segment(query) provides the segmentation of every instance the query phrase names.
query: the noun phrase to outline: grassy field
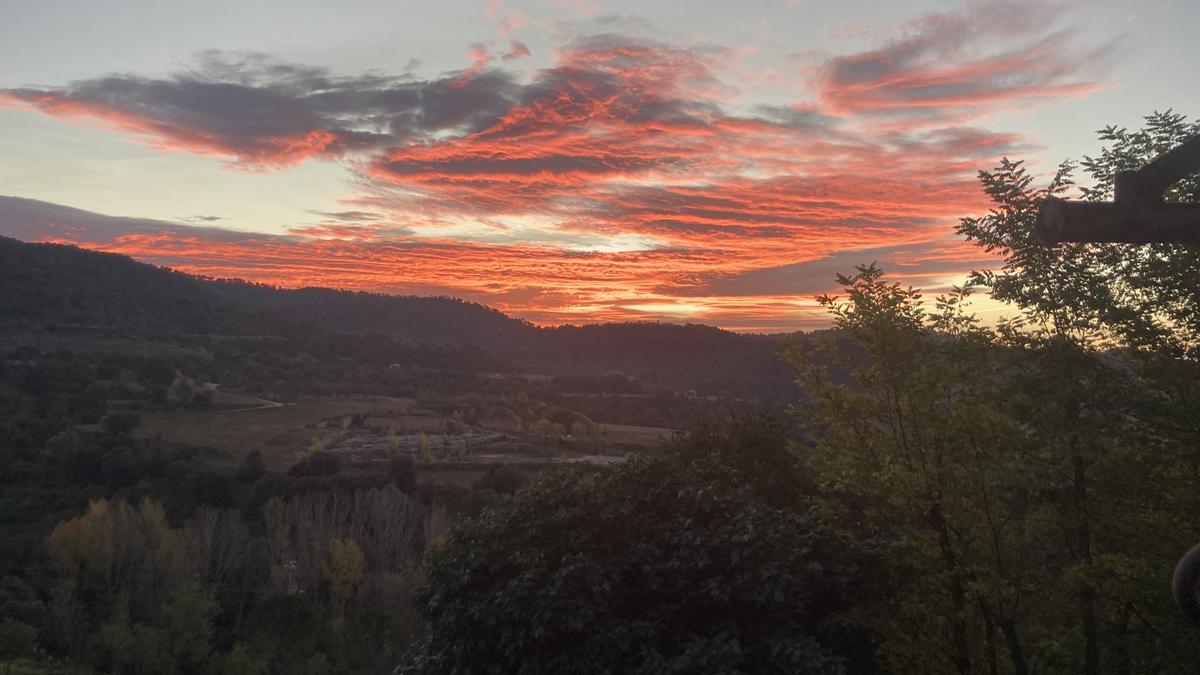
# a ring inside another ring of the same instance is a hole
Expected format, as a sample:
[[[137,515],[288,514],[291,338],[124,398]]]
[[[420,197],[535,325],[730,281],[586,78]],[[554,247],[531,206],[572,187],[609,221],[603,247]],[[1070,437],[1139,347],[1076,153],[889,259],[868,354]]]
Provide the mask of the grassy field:
[[[241,393],[229,392],[217,389],[212,404],[212,408],[220,410],[229,410],[242,408],[263,407],[270,407],[279,405],[265,399]]]
[[[341,429],[309,428],[309,424],[331,417],[381,411],[405,412],[413,405],[410,399],[379,397],[357,399],[319,399],[278,406],[236,410],[194,411],[178,411],[144,417],[135,435],[145,438],[159,437],[167,441],[215,448],[228,455],[233,462],[252,450],[261,450],[268,465],[273,468],[281,469],[291,465],[299,454],[307,450],[315,437],[326,443],[342,434]]]
[[[663,442],[671,439],[674,433],[672,429],[655,427],[613,424],[601,424],[606,433],[605,439],[613,443],[635,445],[646,447],[654,447],[659,445]]]
[[[269,402],[247,396],[238,401],[231,396],[218,402],[225,406],[241,403],[251,407],[231,410],[183,410],[144,417],[135,435],[144,438],[158,438],[170,442],[215,448],[233,464],[249,451],[260,450],[270,469],[286,469],[318,439],[327,447],[347,433],[340,428],[318,428],[309,425],[330,418],[358,414],[399,415],[411,410],[414,404],[410,399],[379,397],[344,399],[318,399],[273,406]],[[672,437],[672,429],[629,425],[603,424],[608,442],[654,448]]]
[[[20,659],[7,663],[0,661],[0,673],[7,675],[88,675],[94,672],[84,666],[49,660]]]

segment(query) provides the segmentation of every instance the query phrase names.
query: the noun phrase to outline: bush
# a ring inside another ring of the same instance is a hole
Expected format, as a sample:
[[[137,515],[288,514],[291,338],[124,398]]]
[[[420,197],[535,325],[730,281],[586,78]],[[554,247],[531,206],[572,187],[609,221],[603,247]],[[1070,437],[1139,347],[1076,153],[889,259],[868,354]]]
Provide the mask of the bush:
[[[199,410],[206,410],[210,408],[214,399],[214,391],[210,389],[203,389],[192,394],[190,403],[192,408]]]
[[[416,469],[412,457],[405,455],[393,458],[389,461],[387,470],[389,478],[395,483],[398,489],[407,494],[413,494],[416,484]]]
[[[336,475],[341,469],[341,457],[335,453],[318,450],[310,453],[302,460],[288,469],[288,475],[295,477],[311,477]]]
[[[736,480],[737,472],[706,458],[674,454],[639,459],[598,472],[562,468],[475,519],[453,528],[444,544],[431,550],[427,563],[428,587],[423,598],[430,630],[407,669],[411,673],[521,672],[526,673],[663,673],[838,673],[849,663],[856,670],[871,670],[871,644],[864,633],[833,621],[868,596],[874,576],[862,568],[877,559],[838,531],[815,499],[797,499],[794,509],[772,508],[749,484]]]
[[[106,416],[102,422],[102,428],[106,433],[116,436],[131,433],[140,425],[141,419],[139,414],[128,412],[115,412]]]
[[[236,476],[238,481],[242,483],[251,483],[255,481],[265,473],[266,469],[265,463],[262,452],[258,450],[253,450],[244,456],[238,468]]]
[[[514,494],[528,482],[527,477],[518,469],[506,466],[498,466],[482,478],[477,485],[477,489],[484,489],[491,490],[499,494]]]

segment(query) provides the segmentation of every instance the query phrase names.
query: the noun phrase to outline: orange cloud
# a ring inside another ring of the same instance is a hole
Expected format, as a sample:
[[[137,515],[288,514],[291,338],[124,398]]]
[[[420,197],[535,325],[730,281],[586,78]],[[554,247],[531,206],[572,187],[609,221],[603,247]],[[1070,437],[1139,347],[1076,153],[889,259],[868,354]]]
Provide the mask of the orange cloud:
[[[834,274],[875,258],[913,280],[938,286],[982,261],[980,253],[946,240],[954,218],[986,207],[974,180],[975,169],[1029,143],[1019,135],[966,126],[985,105],[1085,93],[1098,86],[1093,67],[1103,49],[1077,51],[1079,58],[1055,60],[1051,46],[1068,39],[1037,11],[996,3],[921,17],[906,26],[904,36],[879,48],[829,59],[815,82],[820,103],[736,106],[737,89],[721,78],[732,52],[715,46],[671,44],[613,34],[584,37],[559,47],[555,63],[524,81],[495,67],[491,45],[477,45],[469,68],[429,80],[378,75],[338,76],[321,69],[275,63],[256,55],[204,55],[200,68],[165,80],[114,75],[54,89],[0,90],[0,99],[62,118],[92,119],[166,150],[221,156],[241,168],[270,169],[313,159],[343,160],[362,191],[342,213],[317,213],[320,222],[295,224],[283,237],[141,222],[101,234],[84,227],[45,234],[205,275],[241,278],[286,286],[317,285],[401,293],[452,293],[540,322],[689,318],[738,328],[779,329],[814,322],[812,294],[830,290]],[[524,20],[495,2],[489,6],[513,57],[524,47],[510,34]]]

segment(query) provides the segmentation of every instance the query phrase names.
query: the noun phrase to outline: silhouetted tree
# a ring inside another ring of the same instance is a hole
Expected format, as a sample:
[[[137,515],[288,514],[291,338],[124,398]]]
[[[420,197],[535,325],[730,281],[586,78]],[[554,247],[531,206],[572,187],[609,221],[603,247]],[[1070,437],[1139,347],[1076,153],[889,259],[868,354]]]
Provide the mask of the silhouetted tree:
[[[102,422],[102,427],[106,433],[116,436],[130,433],[136,429],[141,423],[141,417],[137,413],[127,412],[115,412],[105,416]]]

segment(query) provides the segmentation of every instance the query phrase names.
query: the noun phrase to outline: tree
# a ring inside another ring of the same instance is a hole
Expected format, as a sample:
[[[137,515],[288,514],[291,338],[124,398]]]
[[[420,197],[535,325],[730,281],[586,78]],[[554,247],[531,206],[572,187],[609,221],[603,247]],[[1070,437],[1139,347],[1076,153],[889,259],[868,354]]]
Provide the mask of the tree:
[[[5,665],[4,671],[5,675],[11,672],[13,663],[16,659],[33,656],[36,652],[37,646],[37,628],[10,618],[5,618],[0,624],[0,659]]]
[[[1065,162],[1046,187],[1036,187],[1021,163],[1004,159],[996,170],[979,175],[994,208],[984,217],[963,219],[958,232],[1004,259],[1002,269],[973,273],[968,285],[989,286],[995,298],[1013,303],[1019,314],[988,330],[963,308],[968,288],[940,298],[931,314],[918,291],[887,282],[872,264],[839,279],[847,298],[822,297],[840,331],[830,337],[792,345],[788,354],[806,391],[812,473],[859,526],[894,534],[914,563],[886,629],[883,651],[898,670],[1002,670],[997,653],[1005,645],[1013,671],[1130,672],[1183,668],[1196,657],[1161,589],[1172,560],[1198,536],[1195,513],[1200,512],[1200,427],[1191,411],[1200,393],[1196,347],[1200,333],[1195,251],[1174,247],[1066,244],[1050,249],[1035,239],[1033,224],[1042,199],[1071,190],[1073,165]],[[1146,130],[1104,129],[1100,137],[1113,145],[1083,164],[1097,184],[1082,191],[1086,199],[1108,197],[1116,169],[1136,168],[1200,128],[1168,112],[1149,117]],[[1200,175],[1169,188],[1166,200],[1199,198]]]
[[[255,609],[248,622],[251,643],[255,652],[270,663],[274,672],[285,673],[321,673],[319,669],[313,668],[321,658],[321,651],[328,648],[328,632],[317,607],[308,595],[270,595]]]
[[[836,616],[877,587],[866,570],[873,557],[838,532],[816,500],[798,501],[795,509],[774,509],[727,467],[703,458],[674,453],[630,460],[627,464],[597,472],[561,468],[476,519],[454,526],[444,543],[430,551],[427,566],[428,587],[423,597],[430,631],[415,653],[408,672],[466,673],[499,672],[552,673],[629,672],[815,673],[838,672],[852,658],[869,671],[867,638]]]
[[[399,455],[389,460],[388,465],[388,476],[395,484],[400,491],[408,494],[412,494],[416,487],[416,468],[412,457],[408,455]]]
[[[31,625],[37,625],[41,623],[44,617],[44,606],[35,589],[18,577],[12,576],[0,577],[0,616]]]
[[[576,445],[582,448],[590,450],[597,450],[602,448],[604,443],[603,427],[599,425],[576,420],[570,425],[570,433],[573,440]]]
[[[546,418],[542,417],[530,425],[529,429],[530,433],[539,438],[543,444],[549,444],[550,442],[559,440],[565,433],[564,425],[553,422]]]
[[[161,357],[149,358],[142,363],[139,374],[141,381],[148,386],[170,386],[174,381],[177,375],[176,369],[172,363]]]
[[[57,433],[46,442],[45,451],[48,457],[59,462],[68,462],[76,455],[83,450],[83,444],[77,433],[72,429],[67,428]]]
[[[1021,513],[1010,506],[1023,496],[1028,447],[1017,424],[997,411],[994,393],[1003,381],[1003,355],[993,346],[991,334],[962,310],[968,289],[938,298],[934,314],[927,313],[919,291],[887,281],[878,266],[859,266],[854,276],[837,275],[846,297],[822,296],[817,300],[831,312],[838,333],[787,347],[785,358],[796,366],[800,384],[812,403],[799,411],[816,446],[807,452],[808,464],[823,490],[860,512],[855,518],[870,532],[888,532],[915,565],[889,618],[883,648],[895,670],[973,672],[980,660],[996,665],[1000,648],[996,626],[1004,633],[1010,665],[1018,673],[1028,670],[1017,622],[1017,610],[1023,599],[1022,567],[1011,564],[1025,546]],[[833,366],[850,378],[848,385],[829,376]],[[976,626],[982,626],[983,644],[975,642]],[[762,463],[752,453],[745,458],[753,465]]]
[[[510,466],[500,465],[494,468],[475,485],[475,490],[489,490],[497,494],[514,494],[528,483],[528,478],[518,469]]]
[[[195,409],[204,410],[211,408],[215,395],[214,389],[205,388],[192,393],[190,400],[190,406]]]
[[[340,632],[345,623],[345,607],[363,578],[365,571],[365,561],[362,551],[353,538],[330,539],[328,557],[323,565],[322,574],[325,581],[333,614],[333,623],[335,632]]]
[[[192,399],[194,389],[191,383],[181,378],[175,386],[175,392],[179,401],[184,404],[188,404]]]
[[[253,648],[242,642],[237,642],[229,652],[221,657],[217,671],[229,675],[265,675],[269,673],[270,664],[268,660],[256,652]]]
[[[1065,161],[1046,186],[1038,188],[1022,164],[1005,158],[993,171],[980,171],[980,181],[994,208],[984,217],[963,219],[957,229],[972,242],[1004,257],[1000,269],[973,273],[974,280],[991,288],[993,297],[1016,305],[1020,315],[999,325],[1001,336],[1023,356],[1008,382],[1024,409],[1015,409],[1040,446],[1049,450],[1047,484],[1055,487],[1044,496],[1054,516],[1047,534],[1065,541],[1064,586],[1074,592],[1081,661],[1064,661],[1062,667],[1095,673],[1110,669],[1152,670],[1193,658],[1186,638],[1171,637],[1178,628],[1172,606],[1157,599],[1163,578],[1169,577],[1171,561],[1200,536],[1194,515],[1200,511],[1200,425],[1193,411],[1200,385],[1200,252],[1193,248],[1167,245],[1079,244],[1041,245],[1032,234],[1037,210],[1046,196],[1065,194],[1073,185],[1074,164]],[[1108,127],[1098,133],[1107,146],[1081,164],[1094,183],[1081,189],[1084,199],[1110,198],[1116,171],[1136,169],[1200,130],[1199,125],[1169,111],[1148,116],[1143,130]],[[1200,174],[1186,178],[1167,190],[1165,201],[1200,201]]]
[[[1194,361],[1200,358],[1200,284],[1196,281],[1200,266],[1200,250],[1190,246],[1156,244],[1143,246],[1100,246],[1087,249],[1087,257],[1099,263],[1096,268],[1111,288],[1108,294],[1100,292],[1098,305],[1107,325],[1118,330],[1129,344],[1172,355],[1183,355]],[[1108,143],[1097,157],[1084,157],[1081,165],[1094,184],[1080,188],[1083,198],[1089,200],[1108,200],[1113,198],[1115,174],[1120,171],[1136,170],[1200,132],[1200,120],[1189,122],[1186,117],[1168,110],[1145,116],[1145,128],[1135,131],[1109,125],[1098,132],[1101,141]],[[1163,196],[1165,202],[1200,203],[1200,171],[1168,187]]]
[[[258,450],[252,450],[244,456],[237,470],[236,476],[239,482],[246,483],[250,483],[261,477],[266,471],[266,466],[262,451]]]
[[[102,421],[102,428],[108,434],[116,436],[129,434],[139,426],[141,421],[140,415],[130,412],[113,412],[106,416]]]
[[[56,525],[47,543],[55,575],[55,614],[72,647],[72,655],[95,666],[120,672],[196,672],[208,658],[213,624],[219,609],[210,589],[198,582],[197,556],[190,549],[188,537],[168,524],[162,505],[147,499],[136,507],[124,502],[92,501],[84,515]]]
[[[273,579],[277,591],[291,593],[302,592],[310,595],[318,592],[323,578],[322,573],[332,539],[352,539],[363,553],[366,563],[372,570],[382,573],[399,573],[414,566],[419,557],[425,514],[420,504],[391,484],[382,488],[349,492],[342,490],[320,490],[300,492],[286,499],[274,496],[263,507],[263,517]]]
[[[288,470],[288,474],[295,477],[318,476],[329,476],[337,474],[341,470],[342,458],[337,453],[320,450],[314,450],[303,459],[292,466]]]
[[[736,474],[736,479],[754,486],[756,492],[772,506],[785,507],[818,493],[816,482],[788,440],[788,434],[782,422],[767,410],[758,409],[733,413],[724,418],[704,417],[684,434],[671,439],[670,446],[674,451],[708,459],[728,468]]]
[[[424,432],[420,432],[418,437],[419,455],[419,460],[423,463],[433,463],[434,459],[432,451],[432,443],[428,437]]]

